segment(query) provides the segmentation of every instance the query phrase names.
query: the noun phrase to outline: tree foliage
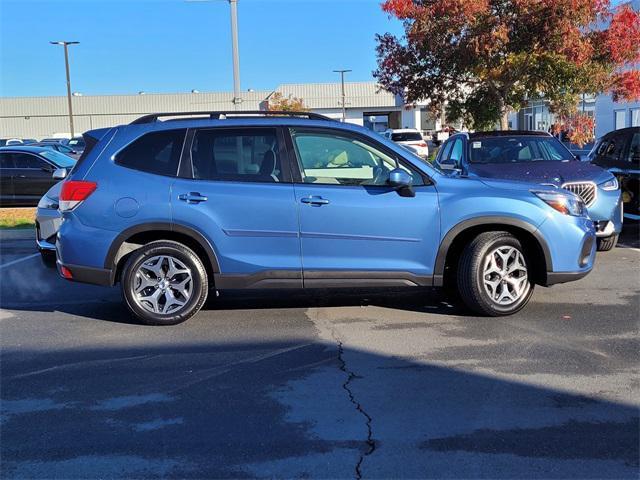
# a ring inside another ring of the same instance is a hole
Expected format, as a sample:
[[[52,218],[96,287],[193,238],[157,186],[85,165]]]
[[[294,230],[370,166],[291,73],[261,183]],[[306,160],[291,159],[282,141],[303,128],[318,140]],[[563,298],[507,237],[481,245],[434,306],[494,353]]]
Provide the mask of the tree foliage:
[[[389,34],[377,35],[378,69],[373,73],[382,86],[394,93],[403,95],[408,103],[429,99],[434,109],[441,109],[447,103],[447,117],[463,119],[468,126],[477,129],[490,128],[500,121],[502,128],[506,128],[507,112],[523,108],[531,97],[545,97],[560,117],[569,119],[575,112],[580,94],[611,92],[616,100],[631,100],[640,98],[640,73],[637,68],[640,57],[640,15],[627,5],[612,11],[609,0],[387,0],[382,3],[383,10],[403,21],[405,34],[401,39]]]
[[[304,104],[303,99],[290,95],[286,97],[280,92],[276,92],[269,98],[268,105],[268,110],[273,111],[292,111],[301,112],[308,111],[308,109]]]

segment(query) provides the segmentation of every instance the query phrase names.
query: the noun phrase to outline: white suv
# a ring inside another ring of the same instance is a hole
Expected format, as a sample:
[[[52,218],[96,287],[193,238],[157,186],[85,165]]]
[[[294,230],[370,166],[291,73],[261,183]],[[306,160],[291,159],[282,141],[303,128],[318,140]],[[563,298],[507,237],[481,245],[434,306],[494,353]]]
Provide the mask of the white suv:
[[[427,158],[429,154],[428,147],[426,142],[419,131],[415,129],[388,129],[382,134],[387,138],[400,145],[407,147],[408,150],[413,152],[423,158]]]

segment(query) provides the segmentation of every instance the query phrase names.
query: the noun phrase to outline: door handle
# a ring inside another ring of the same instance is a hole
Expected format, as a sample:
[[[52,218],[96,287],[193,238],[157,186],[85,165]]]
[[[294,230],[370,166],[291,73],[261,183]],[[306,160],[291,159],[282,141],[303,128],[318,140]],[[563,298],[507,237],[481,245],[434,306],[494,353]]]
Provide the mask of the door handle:
[[[196,204],[207,201],[208,197],[196,192],[191,192],[187,194],[181,194],[177,197],[181,200],[186,202],[190,204]]]
[[[311,196],[307,197],[303,197],[301,200],[302,203],[309,204],[314,206],[318,206],[325,205],[330,203],[329,200],[325,199],[320,196]]]

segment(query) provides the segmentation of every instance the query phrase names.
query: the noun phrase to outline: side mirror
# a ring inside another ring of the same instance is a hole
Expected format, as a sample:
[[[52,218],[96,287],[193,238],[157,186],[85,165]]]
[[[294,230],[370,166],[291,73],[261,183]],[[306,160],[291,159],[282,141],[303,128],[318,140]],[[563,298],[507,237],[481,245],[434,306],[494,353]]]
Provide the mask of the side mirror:
[[[59,168],[54,171],[52,176],[54,180],[64,180],[67,176],[69,171],[65,168]]]
[[[461,169],[455,164],[449,163],[443,163],[445,164],[438,163],[438,167],[439,166],[441,170],[454,173],[455,172],[460,173]]]
[[[412,187],[413,181],[413,177],[406,171],[400,168],[396,168],[389,173],[388,184],[396,190],[400,196],[407,197],[412,197],[416,195]]]

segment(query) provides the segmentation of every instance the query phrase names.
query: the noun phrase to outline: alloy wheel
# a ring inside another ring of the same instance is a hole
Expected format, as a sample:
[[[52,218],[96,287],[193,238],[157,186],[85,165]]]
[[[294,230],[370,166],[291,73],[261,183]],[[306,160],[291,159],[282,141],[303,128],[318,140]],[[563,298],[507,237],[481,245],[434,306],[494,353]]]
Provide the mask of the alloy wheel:
[[[139,306],[154,314],[172,314],[182,309],[187,303],[191,297],[193,286],[192,272],[183,262],[170,255],[159,255],[146,260],[137,268],[134,278],[134,299]]]
[[[510,246],[502,246],[493,250],[485,256],[483,272],[483,284],[485,291],[493,302],[501,306],[509,306],[514,304],[527,295],[530,288],[526,263],[523,254],[517,248]]]

